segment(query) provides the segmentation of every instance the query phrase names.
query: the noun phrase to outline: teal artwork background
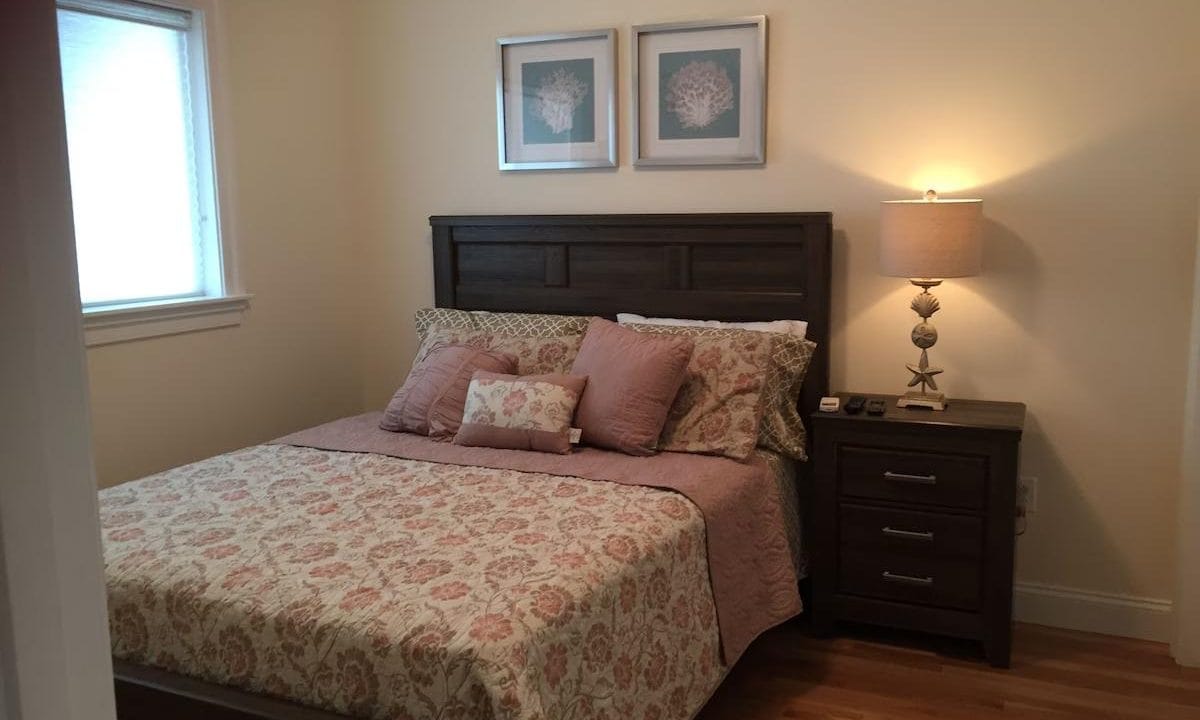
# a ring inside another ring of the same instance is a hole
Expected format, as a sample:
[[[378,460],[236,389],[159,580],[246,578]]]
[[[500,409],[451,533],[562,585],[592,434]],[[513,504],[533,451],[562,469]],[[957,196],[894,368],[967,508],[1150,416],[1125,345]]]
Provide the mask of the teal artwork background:
[[[740,49],[707,50],[664,53],[659,54],[659,84],[658,93],[659,115],[659,139],[737,138],[740,134]],[[724,70],[732,84],[733,107],[721,113],[707,126],[686,128],[675,113],[668,110],[668,89],[671,78],[686,65],[694,61],[713,61]]]
[[[545,61],[522,63],[521,68],[523,128],[523,144],[583,143],[595,141],[595,96],[594,59],[581,59]],[[556,133],[536,111],[537,91],[544,81],[560,68],[572,74],[586,86],[586,93],[572,114],[571,128]]]

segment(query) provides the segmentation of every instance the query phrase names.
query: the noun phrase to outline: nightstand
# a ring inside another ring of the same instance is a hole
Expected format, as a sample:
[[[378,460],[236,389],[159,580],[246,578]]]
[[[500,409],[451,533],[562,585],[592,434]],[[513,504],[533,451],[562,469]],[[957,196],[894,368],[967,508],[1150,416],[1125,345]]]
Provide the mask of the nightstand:
[[[1015,508],[1019,445],[1026,407],[1019,403],[951,400],[945,411],[896,408],[896,396],[871,395],[886,400],[887,412],[882,416],[817,413],[812,414],[814,468],[812,558],[812,621],[815,632],[829,633],[839,619],[980,640],[991,664],[1006,668],[1010,662]],[[851,394],[839,393],[843,407]]]

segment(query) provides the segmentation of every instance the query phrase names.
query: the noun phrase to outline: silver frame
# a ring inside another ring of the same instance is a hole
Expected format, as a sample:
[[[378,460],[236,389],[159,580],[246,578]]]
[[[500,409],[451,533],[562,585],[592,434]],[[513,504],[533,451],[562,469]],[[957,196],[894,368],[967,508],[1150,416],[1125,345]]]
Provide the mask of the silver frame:
[[[633,166],[749,165],[760,165],[765,163],[765,152],[767,116],[767,17],[763,15],[718,20],[696,21],[642,25],[633,25],[631,43],[631,80],[632,94],[631,113],[632,139],[631,153]],[[761,108],[758,140],[755,155],[726,155],[653,158],[643,156],[640,144],[640,108],[639,57],[640,37],[645,34],[695,30],[745,27],[756,26],[758,33],[758,83]]]
[[[498,159],[500,171],[594,168],[617,167],[617,55],[616,28],[497,38],[496,44],[496,84]],[[608,138],[609,150],[607,159],[587,160],[511,162],[507,160],[506,143],[504,79],[504,60],[503,53],[506,46],[512,45],[571,40],[604,38],[608,44],[608,51],[604,54],[608,64],[608,73],[611,80],[608,95]]]

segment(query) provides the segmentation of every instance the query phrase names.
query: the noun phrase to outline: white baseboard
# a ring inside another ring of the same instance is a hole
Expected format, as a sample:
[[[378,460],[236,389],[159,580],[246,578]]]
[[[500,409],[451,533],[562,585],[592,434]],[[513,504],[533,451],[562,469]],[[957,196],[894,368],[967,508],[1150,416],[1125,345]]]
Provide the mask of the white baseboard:
[[[1039,583],[1019,583],[1014,586],[1014,616],[1017,621],[1091,632],[1163,642],[1170,642],[1173,634],[1173,602],[1169,600],[1091,591]]]

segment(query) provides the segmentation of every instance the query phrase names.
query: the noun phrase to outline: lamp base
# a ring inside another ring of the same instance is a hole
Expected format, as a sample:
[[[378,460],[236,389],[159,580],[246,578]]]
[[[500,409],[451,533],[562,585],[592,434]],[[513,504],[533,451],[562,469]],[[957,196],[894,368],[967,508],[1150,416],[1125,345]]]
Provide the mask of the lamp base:
[[[947,405],[944,394],[939,392],[932,393],[913,391],[909,391],[898,398],[897,406],[902,408],[906,407],[921,408],[940,411],[945,410]]]

